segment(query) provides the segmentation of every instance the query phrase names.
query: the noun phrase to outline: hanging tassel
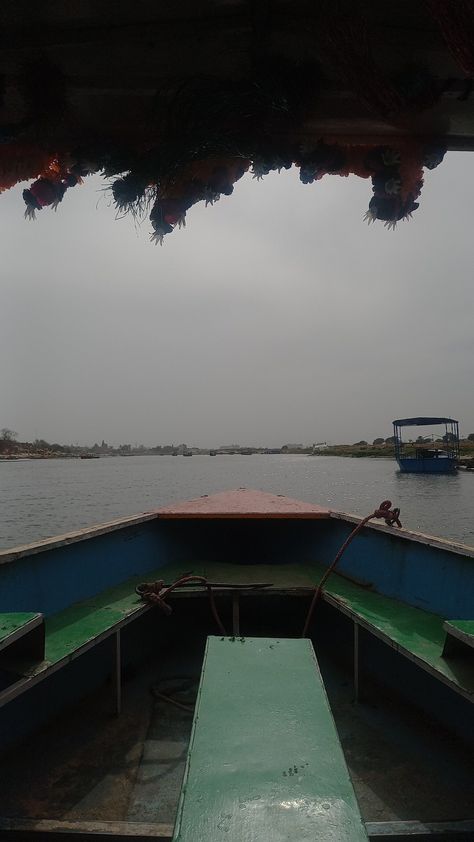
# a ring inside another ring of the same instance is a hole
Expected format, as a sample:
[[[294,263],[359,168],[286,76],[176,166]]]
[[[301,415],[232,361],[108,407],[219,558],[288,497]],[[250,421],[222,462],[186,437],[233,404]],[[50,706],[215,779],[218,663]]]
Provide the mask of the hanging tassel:
[[[112,185],[112,192],[117,211],[122,212],[131,211],[135,213],[141,210],[141,207],[145,197],[147,184],[142,177],[130,172],[129,174],[116,180]]]
[[[180,228],[185,226],[186,210],[183,203],[177,200],[162,198],[157,198],[150,213],[150,222],[152,223],[153,231],[150,236],[151,242],[162,244],[165,235],[171,233],[176,225]]]
[[[341,146],[337,144],[327,144],[321,140],[313,149],[305,154],[297,163],[300,168],[300,181],[305,184],[309,184],[321,179],[325,174],[339,174],[346,164],[347,158],[346,150]]]
[[[36,219],[36,212],[49,205],[53,205],[61,200],[64,194],[66,188],[59,182],[57,183],[49,179],[43,177],[38,179],[31,185],[29,189],[23,191],[23,198],[26,204],[25,218],[32,220]]]

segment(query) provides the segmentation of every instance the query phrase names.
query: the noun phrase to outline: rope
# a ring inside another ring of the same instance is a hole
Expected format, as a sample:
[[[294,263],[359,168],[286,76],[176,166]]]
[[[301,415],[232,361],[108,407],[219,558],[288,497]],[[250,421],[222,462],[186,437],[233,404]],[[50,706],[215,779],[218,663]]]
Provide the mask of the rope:
[[[150,691],[153,697],[160,701],[170,704],[188,713],[193,713],[195,704],[195,697],[193,702],[187,702],[176,697],[167,692],[163,692],[163,685],[182,684],[179,686],[175,687],[174,693],[178,692],[184,694],[199,683],[199,679],[189,677],[181,679],[161,679],[157,684],[150,686]],[[169,689],[173,692],[172,688]]]
[[[307,614],[302,633],[302,637],[306,637],[311,619],[316,605],[321,595],[323,587],[329,577],[336,567],[341,557],[349,545],[370,520],[375,519],[383,519],[388,526],[398,526],[400,529],[402,525],[399,519],[400,512],[399,508],[391,508],[392,504],[390,500],[385,500],[370,514],[361,520],[341,546],[332,563],[325,572],[318,585],[316,586],[309,610]]]
[[[220,618],[215,602],[212,586],[205,577],[186,574],[167,587],[162,579],[151,583],[142,583],[136,587],[136,592],[144,601],[157,606],[168,616],[172,613],[172,608],[165,600],[173,590],[184,585],[197,584],[206,588],[209,599],[212,614],[221,634],[227,636],[225,628]]]

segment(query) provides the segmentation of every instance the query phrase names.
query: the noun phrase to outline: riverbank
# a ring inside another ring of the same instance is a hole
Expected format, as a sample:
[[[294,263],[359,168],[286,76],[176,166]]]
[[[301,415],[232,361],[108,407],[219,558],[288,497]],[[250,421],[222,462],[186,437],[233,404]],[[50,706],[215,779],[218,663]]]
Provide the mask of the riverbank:
[[[393,445],[356,445],[340,445],[328,446],[323,449],[315,450],[313,455],[324,456],[336,456],[358,458],[378,458],[395,459],[395,451]],[[463,460],[474,459],[474,442],[465,440],[460,442],[460,464]],[[414,455],[416,450],[423,446],[418,443],[413,443],[405,445],[405,452],[407,456]],[[442,449],[444,443],[431,443],[425,444],[424,447],[429,448],[436,447]]]

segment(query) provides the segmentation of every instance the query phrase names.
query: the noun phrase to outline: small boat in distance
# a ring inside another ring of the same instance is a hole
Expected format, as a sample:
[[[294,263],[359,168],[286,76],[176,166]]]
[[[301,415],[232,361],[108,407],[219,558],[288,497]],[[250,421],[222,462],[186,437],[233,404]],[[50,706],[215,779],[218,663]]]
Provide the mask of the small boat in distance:
[[[456,471],[459,457],[459,422],[451,418],[439,417],[413,417],[415,418],[400,419],[393,421],[395,453],[395,457],[402,472],[421,473],[452,473]],[[445,432],[442,438],[443,448],[426,447],[426,440],[418,444],[413,452],[408,453],[402,438],[402,428],[409,426],[433,426],[444,425]]]
[[[97,454],[89,453],[83,453],[85,454],[81,454],[80,457],[82,459],[98,459],[101,457]]]

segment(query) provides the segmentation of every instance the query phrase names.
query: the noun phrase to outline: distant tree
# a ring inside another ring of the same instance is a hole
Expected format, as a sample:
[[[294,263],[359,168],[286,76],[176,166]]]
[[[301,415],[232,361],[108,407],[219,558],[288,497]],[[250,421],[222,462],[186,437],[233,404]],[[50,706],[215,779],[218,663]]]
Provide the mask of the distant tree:
[[[474,441],[474,433],[472,433],[468,435],[467,438],[468,441]]]
[[[395,440],[395,437],[393,436],[386,438],[385,441],[386,444],[394,444]]]
[[[354,446],[367,446],[367,441],[363,440],[362,440],[355,443],[354,442]]]
[[[385,441],[384,439],[379,437],[379,438],[374,439],[373,444],[374,446],[381,445],[385,443]]]
[[[4,441],[13,441],[17,439],[18,435],[18,433],[8,428],[5,427],[0,430],[0,438]]]
[[[35,439],[33,443],[35,449],[42,450],[48,450],[52,447],[51,446],[45,439]]]

